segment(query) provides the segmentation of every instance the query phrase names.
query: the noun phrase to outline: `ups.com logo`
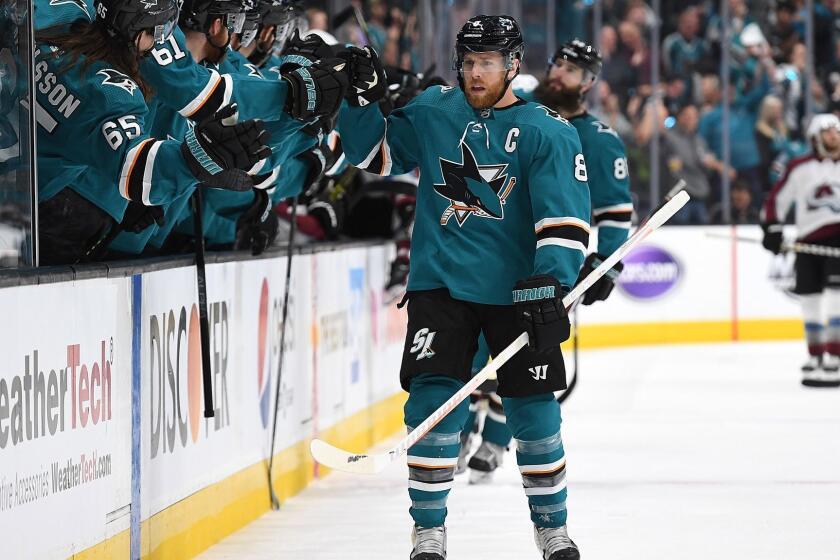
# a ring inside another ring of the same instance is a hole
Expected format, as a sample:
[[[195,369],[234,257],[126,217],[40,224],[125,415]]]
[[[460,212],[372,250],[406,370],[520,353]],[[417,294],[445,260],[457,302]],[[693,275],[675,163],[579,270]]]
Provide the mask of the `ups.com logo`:
[[[149,342],[148,351],[151,385],[150,405],[151,409],[151,459],[161,454],[172,453],[200,440],[202,423],[205,438],[230,425],[230,415],[227,383],[229,342],[229,304],[225,301],[208,304],[208,319],[210,330],[210,355],[215,415],[212,419],[203,419],[203,385],[199,315],[196,304],[188,308],[172,309],[149,317]]]

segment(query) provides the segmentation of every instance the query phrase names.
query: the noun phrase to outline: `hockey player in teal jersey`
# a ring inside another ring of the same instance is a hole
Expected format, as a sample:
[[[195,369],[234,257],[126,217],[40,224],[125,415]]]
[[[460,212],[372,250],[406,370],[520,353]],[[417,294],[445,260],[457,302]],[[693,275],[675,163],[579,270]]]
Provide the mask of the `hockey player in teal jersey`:
[[[316,119],[311,124],[294,121],[297,125],[294,130],[288,129],[271,137],[282,141],[271,144],[273,155],[261,173],[262,179],[252,192],[208,192],[203,198],[203,229],[208,247],[220,249],[248,249],[254,254],[261,254],[273,241],[278,230],[277,215],[269,210],[283,198],[296,195],[304,188],[306,179],[315,180],[314,175],[320,175],[326,164],[326,156],[309,155],[321,153],[320,139],[325,136],[331,126],[329,119]],[[231,42],[231,48],[224,59],[214,65],[219,71],[230,75],[248,75],[261,79],[280,79],[279,74],[273,73],[265,76],[237,50],[252,42],[260,20],[247,16],[242,35],[234,32]],[[184,207],[179,216],[174,241],[181,244],[185,238],[194,237],[194,221],[190,208]],[[286,46],[288,53],[297,61],[296,66],[311,66],[316,60],[302,57],[297,41],[292,40]],[[156,237],[152,241],[156,246],[164,241]],[[304,167],[299,175],[294,172],[300,164]],[[334,53],[330,48],[324,57],[331,57]],[[248,16],[261,13],[256,11],[248,11]]]
[[[575,127],[579,135],[587,168],[594,222],[598,227],[598,250],[588,255],[579,277],[584,278],[628,238],[633,208],[631,200],[628,168],[625,148],[617,133],[588,113],[583,101],[586,94],[594,85],[602,66],[601,56],[596,49],[579,40],[574,40],[561,46],[552,58],[543,81],[532,92],[516,90],[518,96],[531,98],[557,111]],[[461,464],[470,468],[470,482],[485,483],[492,480],[492,473],[502,462],[502,457],[512,437],[504,424],[504,411],[493,405],[499,398],[491,391],[484,395],[473,398],[474,403],[483,398],[487,399],[490,409],[484,421],[481,444],[468,462],[462,448]],[[580,300],[586,306],[608,297],[623,266],[619,262],[611,272],[598,281]],[[487,347],[480,345],[472,367],[476,372],[488,362]],[[473,414],[461,439],[469,446],[475,418]]]
[[[315,139],[300,130],[306,123],[288,116],[264,125],[272,132],[272,140],[268,143],[273,151],[263,167],[253,169],[255,188],[245,192],[211,191],[204,193],[202,207],[204,232],[208,239],[208,245],[229,248],[235,239],[237,221],[244,216],[247,220],[241,225],[251,233],[243,242],[255,254],[261,253],[272,242],[277,230],[276,216],[265,209],[269,205],[267,189],[271,188],[276,178],[275,168],[315,143]],[[239,28],[237,16],[247,7],[239,0],[215,0],[209,3],[195,2],[188,5],[190,12],[182,12],[181,25],[188,29],[193,39],[187,42],[188,52],[194,62],[206,65],[228,76],[248,76],[261,81],[267,81],[254,66],[236,52],[226,48],[222,57],[213,45],[230,42],[239,45],[254,39],[254,33],[246,37],[245,22]],[[188,194],[162,207],[163,217],[160,224],[153,224],[141,232],[122,232],[110,245],[110,258],[139,254],[143,252],[159,253],[176,226],[181,240],[194,237],[192,212]],[[154,129],[159,134],[180,138],[187,132],[191,123],[177,111],[156,98],[151,102],[154,109]],[[180,241],[168,245],[167,250],[188,250],[189,245]],[[208,28],[206,34],[189,28],[196,26],[196,22],[203,22],[198,29]]]
[[[231,114],[222,112],[199,123],[195,131],[176,141],[149,136],[148,110],[143,96],[149,89],[137,72],[138,59],[152,47],[167,40],[179,13],[175,0],[100,0],[94,23],[83,19],[41,30],[37,36],[35,77],[38,82],[39,146],[39,194],[42,259],[50,263],[73,263],[83,258],[112,228],[115,222],[124,222],[130,202],[142,212],[130,212],[133,229],[158,218],[150,208],[168,202],[201,184],[214,187],[247,190],[254,184],[245,171],[268,154],[263,126],[250,120],[230,127],[221,122]],[[93,168],[106,180],[90,184],[80,180]]]
[[[587,165],[594,225],[598,227],[598,250],[588,256],[581,272],[581,278],[585,277],[628,238],[633,208],[630,191],[629,174],[625,146],[616,132],[588,113],[584,101],[585,96],[593,86],[602,68],[602,58],[595,48],[576,39],[559,47],[550,63],[546,76],[535,92],[537,100],[558,112],[575,127],[579,135]],[[587,305],[607,299],[622,268],[620,263],[583,296],[581,303]]]
[[[569,336],[570,325],[561,298],[576,281],[588,243],[590,207],[586,168],[576,130],[555,112],[543,106],[518,100],[509,86],[519,70],[524,45],[518,23],[510,16],[479,16],[470,19],[458,33],[454,58],[460,87],[432,87],[385,119],[369,93],[385,80],[381,71],[360,72],[351,85],[351,107],[342,110],[338,127],[348,159],[363,169],[380,174],[401,174],[420,167],[411,267],[408,283],[408,330],[400,375],[402,387],[409,392],[404,418],[409,430],[421,423],[468,380],[479,333],[484,332],[491,352],[500,352],[526,329],[530,336],[530,349],[517,353],[499,372],[499,391],[517,449],[517,458],[534,528],[535,541],[544,560],[578,559],[579,553],[567,533],[565,454],[560,434],[560,408],[552,392],[565,387],[565,370],[559,344]],[[414,522],[412,560],[441,560],[446,559],[446,499],[451,488],[468,406],[465,401],[408,451],[410,512]],[[355,50],[354,66],[381,68],[371,52]]]

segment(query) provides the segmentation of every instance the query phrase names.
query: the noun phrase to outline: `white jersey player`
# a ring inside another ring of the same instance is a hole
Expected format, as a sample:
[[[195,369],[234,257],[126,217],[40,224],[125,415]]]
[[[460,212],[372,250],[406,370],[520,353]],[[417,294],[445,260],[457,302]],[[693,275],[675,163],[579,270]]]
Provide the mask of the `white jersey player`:
[[[812,153],[791,161],[784,175],[768,196],[762,214],[762,226],[765,232],[763,244],[769,250],[778,254],[782,249],[782,226],[788,213],[793,209],[798,241],[840,248],[840,120],[835,114],[820,114],[813,118],[807,130],[807,136],[812,148]],[[804,385],[822,387],[840,387],[840,259],[797,253],[795,268],[796,280],[795,292],[801,297],[809,359],[802,368]]]

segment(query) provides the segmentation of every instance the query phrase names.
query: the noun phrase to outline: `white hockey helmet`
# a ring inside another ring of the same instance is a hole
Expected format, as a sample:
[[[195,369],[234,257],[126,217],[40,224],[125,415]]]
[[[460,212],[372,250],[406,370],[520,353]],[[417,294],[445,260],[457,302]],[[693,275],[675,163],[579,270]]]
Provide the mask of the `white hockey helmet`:
[[[833,113],[816,114],[811,120],[806,131],[806,137],[820,156],[825,157],[829,155],[823,144],[821,134],[824,130],[833,128],[840,132],[840,119]]]

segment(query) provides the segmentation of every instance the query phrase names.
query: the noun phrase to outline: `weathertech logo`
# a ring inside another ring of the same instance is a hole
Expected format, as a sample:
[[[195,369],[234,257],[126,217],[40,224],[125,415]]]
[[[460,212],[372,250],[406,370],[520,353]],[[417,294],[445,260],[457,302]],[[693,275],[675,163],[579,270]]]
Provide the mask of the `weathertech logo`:
[[[67,430],[84,429],[112,420],[111,396],[113,353],[113,344],[106,355],[106,343],[103,339],[96,359],[91,363],[84,363],[81,359],[81,344],[73,344],[66,347],[66,362],[62,368],[45,370],[39,363],[39,350],[35,350],[24,358],[23,374],[6,378],[0,378],[0,450],[39,438],[50,437]]]
[[[434,350],[432,350],[431,345],[437,332],[430,332],[428,328],[423,328],[416,332],[413,341],[413,345],[409,352],[413,354],[419,352],[419,353],[416,359],[417,361],[434,356],[435,354]]]
[[[547,371],[548,365],[539,365],[541,366],[536,366],[529,369],[533,379],[539,381],[547,379]]]

